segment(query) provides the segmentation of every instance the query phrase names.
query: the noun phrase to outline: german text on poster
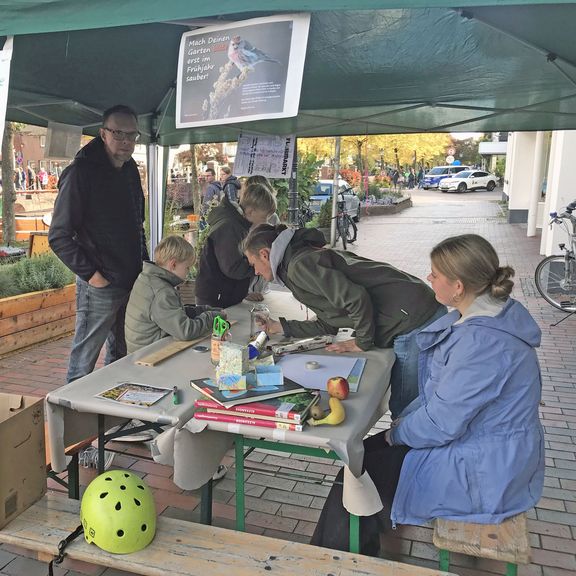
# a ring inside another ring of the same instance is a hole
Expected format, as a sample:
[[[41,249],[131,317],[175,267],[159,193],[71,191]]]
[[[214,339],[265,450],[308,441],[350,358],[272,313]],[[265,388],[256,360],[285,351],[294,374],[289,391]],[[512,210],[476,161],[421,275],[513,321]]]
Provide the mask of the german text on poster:
[[[243,21],[215,27],[208,27],[185,33],[181,40],[179,56],[176,102],[176,128],[182,128],[232,123],[266,119],[297,116],[310,18],[309,14],[293,15],[280,15]]]
[[[241,176],[261,175],[270,178],[290,178],[294,154],[295,135],[281,136],[263,136],[246,134],[239,137],[234,166],[234,175]]]

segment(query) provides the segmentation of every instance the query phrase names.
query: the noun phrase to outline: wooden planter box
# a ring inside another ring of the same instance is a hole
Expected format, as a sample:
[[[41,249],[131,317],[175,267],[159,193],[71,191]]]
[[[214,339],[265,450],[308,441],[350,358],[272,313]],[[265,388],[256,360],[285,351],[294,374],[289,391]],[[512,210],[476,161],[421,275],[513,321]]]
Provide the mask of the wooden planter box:
[[[76,288],[74,283],[63,288],[34,292],[0,299],[0,356],[7,353],[74,331],[76,310],[75,295]]]

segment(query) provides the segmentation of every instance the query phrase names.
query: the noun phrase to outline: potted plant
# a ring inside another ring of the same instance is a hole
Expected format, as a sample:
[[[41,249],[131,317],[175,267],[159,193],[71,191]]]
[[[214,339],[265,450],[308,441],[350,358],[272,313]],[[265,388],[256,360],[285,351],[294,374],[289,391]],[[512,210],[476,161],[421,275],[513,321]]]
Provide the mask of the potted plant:
[[[332,203],[330,199],[322,204],[318,216],[317,227],[323,233],[326,240],[328,243],[330,240],[330,236],[332,216]]]

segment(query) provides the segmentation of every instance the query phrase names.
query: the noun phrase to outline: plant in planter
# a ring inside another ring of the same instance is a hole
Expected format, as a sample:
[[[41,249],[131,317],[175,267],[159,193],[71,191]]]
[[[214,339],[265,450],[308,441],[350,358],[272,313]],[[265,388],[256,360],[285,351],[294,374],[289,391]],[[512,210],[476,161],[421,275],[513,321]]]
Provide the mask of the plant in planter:
[[[73,331],[75,322],[75,295],[74,274],[52,253],[47,253],[0,267],[0,355]]]
[[[331,241],[330,240],[330,235],[332,216],[332,201],[325,201],[321,206],[318,216],[318,222],[317,226],[319,230],[323,232],[324,235],[327,242]]]
[[[13,264],[8,264],[0,267],[0,298],[38,291],[61,288],[74,282],[75,276],[51,251],[50,252],[29,258],[22,259]]]

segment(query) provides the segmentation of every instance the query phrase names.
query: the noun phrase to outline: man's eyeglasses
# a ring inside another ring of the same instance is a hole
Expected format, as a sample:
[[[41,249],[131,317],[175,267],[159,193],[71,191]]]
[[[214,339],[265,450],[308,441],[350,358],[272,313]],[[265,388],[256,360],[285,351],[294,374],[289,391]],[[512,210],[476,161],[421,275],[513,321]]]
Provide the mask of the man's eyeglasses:
[[[134,142],[138,141],[141,135],[140,131],[131,132],[127,132],[119,130],[116,130],[105,127],[101,128],[111,133],[113,139],[117,141],[129,141]]]

